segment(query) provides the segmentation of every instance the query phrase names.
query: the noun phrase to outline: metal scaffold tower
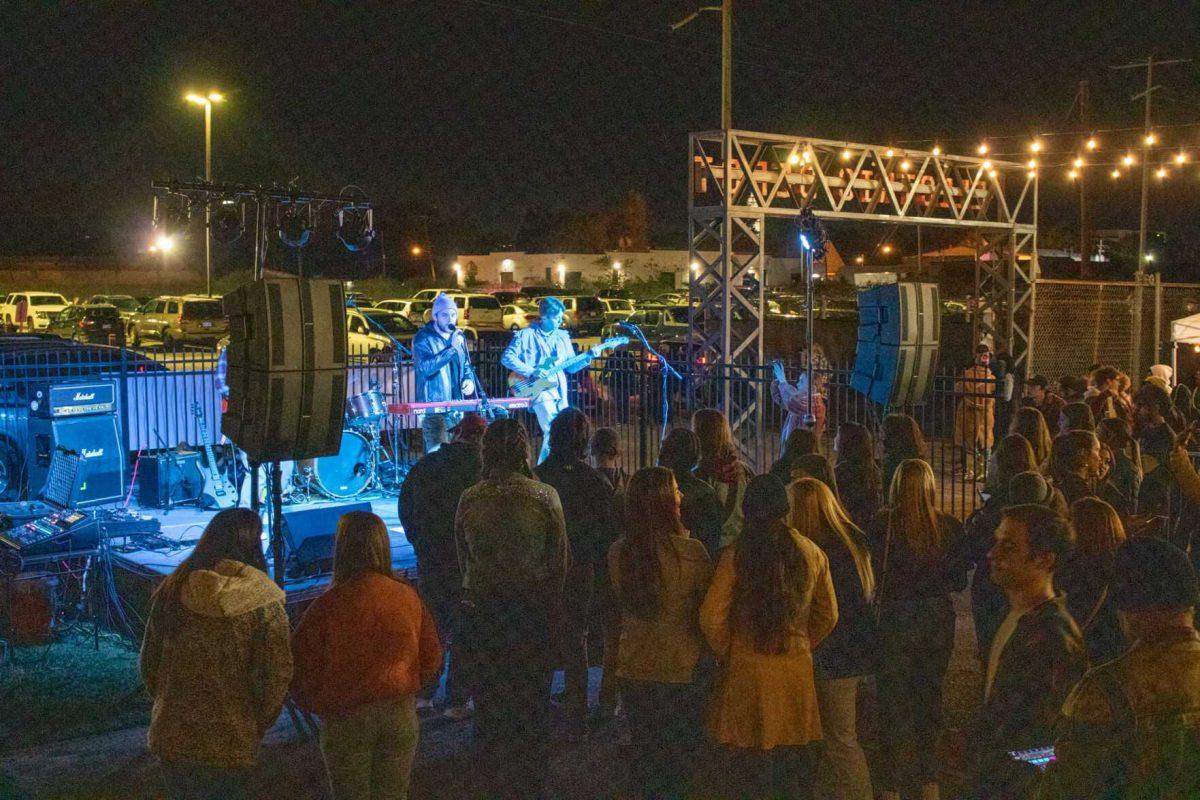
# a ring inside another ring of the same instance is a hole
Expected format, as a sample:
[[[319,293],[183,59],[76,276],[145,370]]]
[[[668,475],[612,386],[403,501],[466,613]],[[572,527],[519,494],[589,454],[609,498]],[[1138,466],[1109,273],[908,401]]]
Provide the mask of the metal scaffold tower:
[[[719,398],[740,442],[762,437],[761,381],[744,380],[763,365],[763,283],[746,278],[764,275],[766,221],[770,218],[797,219],[808,208],[820,219],[959,228],[972,232],[978,250],[975,318],[980,337],[990,335],[997,349],[1010,351],[1017,366],[1026,363],[1032,346],[1032,319],[1036,274],[1037,170],[1026,164],[924,150],[736,130],[691,133],[689,151],[689,221],[691,269],[691,360],[718,365],[723,372]]]

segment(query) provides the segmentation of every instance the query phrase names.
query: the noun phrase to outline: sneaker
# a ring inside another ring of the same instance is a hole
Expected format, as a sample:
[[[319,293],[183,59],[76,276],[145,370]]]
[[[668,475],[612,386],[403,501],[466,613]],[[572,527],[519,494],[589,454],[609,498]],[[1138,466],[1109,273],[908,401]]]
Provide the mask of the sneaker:
[[[469,700],[462,704],[447,707],[443,713],[444,718],[454,721],[461,721],[470,718],[475,712],[475,708],[472,700]]]
[[[434,709],[434,702],[430,699],[418,698],[415,703],[415,708],[418,713],[428,713]]]

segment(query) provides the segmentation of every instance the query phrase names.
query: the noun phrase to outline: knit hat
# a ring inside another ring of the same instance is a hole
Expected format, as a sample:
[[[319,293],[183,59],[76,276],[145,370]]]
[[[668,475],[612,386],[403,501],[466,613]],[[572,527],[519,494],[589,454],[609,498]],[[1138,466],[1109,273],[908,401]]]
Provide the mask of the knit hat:
[[[439,293],[433,301],[431,314],[436,314],[440,311],[444,311],[453,309],[457,310],[456,304],[449,296],[444,293]]]
[[[1033,471],[1024,471],[1010,478],[1008,490],[1009,505],[1025,505],[1029,504],[1048,505],[1053,498],[1054,489],[1049,485],[1041,474]]]
[[[1200,603],[1200,590],[1195,572],[1185,552],[1167,541],[1150,536],[1137,536],[1129,539],[1118,549],[1115,562],[1114,599],[1117,608],[1123,611],[1186,610]]]
[[[473,413],[467,413],[456,425],[450,428],[450,432],[454,437],[454,441],[479,440],[487,430],[487,423],[481,415]]]

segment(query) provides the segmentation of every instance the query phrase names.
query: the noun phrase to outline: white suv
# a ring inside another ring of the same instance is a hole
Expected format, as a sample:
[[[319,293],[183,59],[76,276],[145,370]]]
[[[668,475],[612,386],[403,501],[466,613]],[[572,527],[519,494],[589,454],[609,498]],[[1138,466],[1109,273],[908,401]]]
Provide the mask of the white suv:
[[[459,310],[459,319],[460,325],[469,325],[474,328],[493,328],[498,329],[503,326],[503,313],[502,306],[498,299],[489,294],[479,293],[447,292],[447,296],[454,301]],[[423,311],[423,319],[427,322],[432,316],[432,307]]]
[[[9,293],[0,307],[0,318],[6,328],[29,331],[44,330],[48,327],[51,320],[69,304],[65,297],[56,293],[34,291]]]

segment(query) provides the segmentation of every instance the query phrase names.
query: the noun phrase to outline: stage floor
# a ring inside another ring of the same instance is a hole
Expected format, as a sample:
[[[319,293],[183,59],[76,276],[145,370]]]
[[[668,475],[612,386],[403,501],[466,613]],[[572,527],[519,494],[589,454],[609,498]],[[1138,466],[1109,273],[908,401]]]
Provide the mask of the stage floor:
[[[184,506],[169,510],[137,508],[138,513],[158,519],[161,526],[160,539],[150,546],[114,539],[110,552],[115,565],[151,579],[167,575],[191,553],[205,526],[217,511]],[[345,505],[351,503],[370,502],[373,511],[381,517],[388,527],[391,544],[393,568],[399,573],[415,574],[416,557],[404,534],[398,518],[397,498],[391,496],[368,494],[350,501],[314,500],[283,506],[284,512]],[[291,601],[293,595],[308,595],[328,584],[329,574],[307,578],[285,579],[284,587]],[[264,528],[269,524],[264,514]]]

